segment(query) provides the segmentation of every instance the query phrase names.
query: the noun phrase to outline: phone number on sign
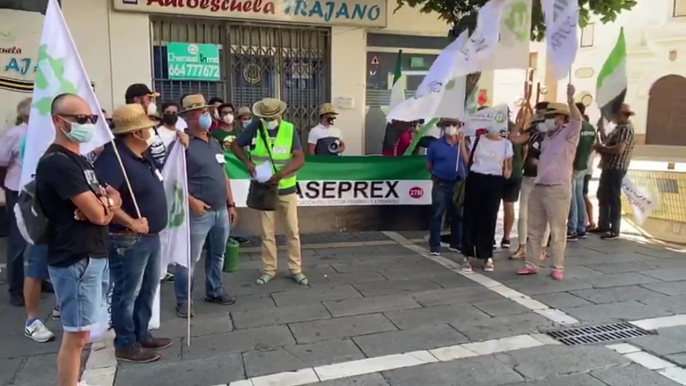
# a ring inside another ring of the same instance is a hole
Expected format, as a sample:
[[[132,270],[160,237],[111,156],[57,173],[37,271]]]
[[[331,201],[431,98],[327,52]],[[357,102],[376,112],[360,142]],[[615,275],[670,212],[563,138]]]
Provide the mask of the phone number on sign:
[[[168,70],[169,78],[192,78],[213,79],[220,80],[220,70],[218,65],[198,64],[192,64],[185,63],[181,64],[171,64]]]

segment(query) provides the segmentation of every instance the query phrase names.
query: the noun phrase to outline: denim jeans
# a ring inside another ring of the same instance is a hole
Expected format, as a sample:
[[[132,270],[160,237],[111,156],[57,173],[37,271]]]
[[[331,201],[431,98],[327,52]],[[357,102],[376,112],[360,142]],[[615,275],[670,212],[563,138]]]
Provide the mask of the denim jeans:
[[[122,349],[129,347],[137,342],[151,339],[148,327],[152,313],[153,300],[160,282],[161,270],[161,248],[159,234],[138,236],[120,235],[111,235],[109,248],[110,274],[113,286],[112,297],[112,321],[116,336],[114,342],[115,348]]]
[[[432,194],[432,216],[430,222],[430,237],[429,241],[431,252],[440,252],[441,233],[443,222],[443,217],[446,213],[450,219],[451,228],[450,247],[461,250],[462,226],[462,208],[456,208],[453,201],[453,183],[445,181],[438,181],[433,183]]]
[[[583,171],[575,171],[572,180],[572,193],[567,227],[568,234],[584,234],[586,231],[586,210],[584,194],[584,182],[586,171],[582,170]]]
[[[225,293],[222,281],[222,275],[225,251],[230,231],[229,215],[227,208],[216,211],[209,210],[201,216],[191,214],[190,221],[191,243],[191,256],[192,262],[191,273],[194,277],[196,263],[200,260],[206,241],[207,243],[207,253],[205,263],[206,279],[205,292],[207,297],[217,297]],[[189,274],[187,268],[177,264],[175,270],[174,286],[177,304],[181,306],[187,304],[189,300],[188,286]],[[193,289],[193,281],[191,277],[191,294]]]
[[[623,179],[626,174],[627,170],[607,169],[603,169],[601,173],[600,182],[598,191],[599,213],[599,220],[598,227],[603,230],[608,230],[615,234],[620,234],[621,218],[621,196],[622,192],[621,188]]]
[[[11,297],[23,299],[24,267],[24,260],[23,255],[27,247],[27,243],[22,236],[17,226],[14,211],[14,207],[17,201],[18,196],[18,192],[10,190],[5,188],[6,202],[6,215],[5,219],[8,229],[8,237],[6,257],[6,262],[8,290]]]

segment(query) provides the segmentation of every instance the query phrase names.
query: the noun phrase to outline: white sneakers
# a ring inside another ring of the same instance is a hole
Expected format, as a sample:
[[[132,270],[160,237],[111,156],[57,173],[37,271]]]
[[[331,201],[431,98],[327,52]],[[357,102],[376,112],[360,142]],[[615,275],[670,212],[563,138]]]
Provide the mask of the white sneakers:
[[[55,336],[40,320],[36,319],[29,325],[25,327],[24,335],[29,338],[39,343],[43,343],[51,341],[55,339]]]

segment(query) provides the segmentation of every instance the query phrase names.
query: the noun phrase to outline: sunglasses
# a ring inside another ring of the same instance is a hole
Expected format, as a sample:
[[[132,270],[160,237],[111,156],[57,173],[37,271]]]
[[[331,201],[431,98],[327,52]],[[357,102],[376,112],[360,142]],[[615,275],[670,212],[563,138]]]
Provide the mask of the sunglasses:
[[[61,114],[60,117],[65,118],[72,118],[76,123],[80,124],[84,124],[89,123],[96,124],[98,120],[98,115],[85,115]]]

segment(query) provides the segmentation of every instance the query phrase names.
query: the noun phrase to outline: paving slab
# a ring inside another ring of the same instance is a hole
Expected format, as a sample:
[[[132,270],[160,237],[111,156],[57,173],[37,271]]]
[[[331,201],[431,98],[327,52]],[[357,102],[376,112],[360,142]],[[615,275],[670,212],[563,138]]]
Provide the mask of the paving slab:
[[[182,350],[182,358],[186,360],[201,359],[233,352],[239,352],[256,350],[260,349],[277,348],[283,346],[296,344],[293,336],[287,326],[272,326],[243,330],[237,330],[231,333],[216,335],[210,335],[196,338],[191,341],[191,348],[183,345]]]
[[[356,289],[349,285],[342,286],[339,286],[327,288],[316,288],[318,289],[309,288],[305,290],[282,292],[272,294],[275,303],[280,307],[288,306],[305,305],[331,300],[338,300],[356,298],[361,298],[362,296]]]
[[[364,272],[340,273],[335,273],[324,276],[323,275],[317,276],[308,276],[310,287],[330,287],[350,284],[382,281],[386,281],[385,277],[374,271],[362,271]]]
[[[537,333],[551,329],[555,326],[550,320],[534,313],[520,315],[499,317],[463,322],[450,322],[451,326],[466,336],[473,341],[482,341],[532,333]]]
[[[446,272],[446,268],[438,264],[432,262],[433,265],[424,267],[407,267],[387,269],[377,271],[388,280],[403,280],[408,279],[431,278],[435,276],[445,274]]]
[[[243,358],[247,376],[251,377],[301,369],[365,358],[365,356],[351,340],[338,340],[301,345],[289,346],[277,349],[252,351],[243,354]]]
[[[644,275],[659,279],[663,281],[680,281],[686,278],[686,268],[671,268],[665,269],[652,270],[641,272]]]
[[[661,293],[668,295],[686,295],[686,281],[674,281],[672,282],[663,282],[647,284],[642,285],[642,287]]]
[[[658,329],[658,335],[654,335],[633,339],[632,344],[642,348],[647,351],[663,356],[681,353],[686,353],[686,327],[673,327],[671,328]]]
[[[385,314],[399,329],[407,329],[447,323],[471,323],[477,320],[489,319],[488,315],[472,306],[467,304],[455,305],[429,307],[400,311],[396,311],[386,312]]]
[[[381,374],[377,373],[371,374],[346,378],[327,381],[319,383],[305,385],[308,386],[387,386],[389,385]]]
[[[0,384],[4,385],[8,384],[16,377],[17,373],[20,368],[21,364],[25,361],[25,358],[12,358],[10,359],[0,359]]]
[[[660,280],[653,277],[646,276],[639,273],[630,272],[628,273],[624,273],[608,274],[600,276],[592,276],[581,279],[584,281],[592,284],[596,288],[602,288],[626,286],[659,282]]]
[[[420,304],[427,307],[431,306],[448,305],[464,303],[472,303],[480,301],[501,300],[505,298],[489,289],[476,287],[470,288],[452,288],[412,293],[411,296]]]
[[[682,353],[680,354],[666,355],[665,358],[669,361],[674,363],[681,367],[686,367],[686,353]]]
[[[400,295],[391,295],[350,299],[346,300],[328,301],[323,303],[329,311],[334,317],[349,316],[374,313],[388,311],[409,309],[422,307],[410,296],[402,294]]]
[[[33,383],[54,384],[57,377],[57,371],[56,367],[57,359],[57,354],[48,354],[46,355],[32,356],[27,359],[22,366],[20,371],[16,376],[14,384]]]
[[[439,285],[427,279],[410,279],[407,280],[381,281],[355,284],[354,286],[363,296],[376,296],[425,291],[429,290],[442,289]]]
[[[594,287],[590,283],[576,279],[566,279],[562,281],[555,281],[546,275],[542,275],[537,277],[519,277],[515,280],[502,283],[507,286],[530,296],[541,294],[546,294],[571,291],[577,290],[588,289]]]
[[[166,386],[170,385],[201,386],[224,384],[244,378],[243,362],[240,354],[235,353],[216,357],[185,361],[177,363],[169,363],[159,362],[143,365],[128,364],[119,367],[117,371],[115,386]]]
[[[400,268],[412,267],[421,268],[429,268],[433,267],[437,264],[427,259],[419,259],[421,260],[406,258],[400,258],[402,259],[391,261],[370,261],[351,263],[339,263],[331,264],[331,267],[339,273],[346,273],[364,271],[379,271]]]
[[[596,264],[589,266],[592,270],[607,274],[621,273],[634,272],[647,271],[653,269],[654,265],[649,262],[636,261],[634,262],[610,263]]]
[[[261,327],[298,322],[331,318],[331,316],[325,307],[317,303],[308,305],[287,307],[280,307],[269,309],[250,311],[236,311],[231,314],[236,329],[243,329]]]
[[[191,319],[191,336],[195,337],[214,334],[221,334],[233,331],[233,323],[228,312],[223,314],[200,314]],[[155,331],[155,335],[160,337],[177,338],[182,338],[187,336],[187,319],[178,318],[174,313],[173,317],[167,318],[162,321],[159,329]]]
[[[682,314],[686,313],[686,297],[679,295],[675,296],[657,295],[658,296],[649,297],[640,300],[640,303],[644,304],[651,307],[655,307],[660,309],[666,313],[673,314]]]
[[[573,295],[574,294],[564,293],[541,294],[534,297],[539,301],[553,308],[561,309],[563,310],[569,308],[582,307],[580,306],[592,305],[592,303],[586,300]]]
[[[438,363],[383,372],[384,376],[392,386],[440,385],[445,386],[496,386],[509,384],[522,381],[522,376],[491,356],[471,358],[442,363]]]
[[[570,347],[559,345],[550,345],[498,354],[496,357],[529,379],[540,379],[557,376],[592,371],[628,363],[629,360],[611,350],[604,347],[587,346],[581,347]]]
[[[458,332],[447,324],[433,326],[426,326],[413,329],[380,333],[362,336],[353,338],[355,342],[368,357],[373,357],[392,354],[396,354],[422,350],[432,349],[445,346],[449,346],[469,342],[468,338]]]
[[[679,384],[657,373],[637,364],[633,364],[629,366],[616,367],[600,371],[595,371],[590,374],[600,380],[609,386],[644,386],[648,385],[653,386],[678,386]]]
[[[443,288],[462,288],[466,287],[471,288],[476,288],[481,286],[478,283],[466,278],[459,274],[446,270],[447,272],[443,274],[435,276],[429,279]]]
[[[529,312],[529,309],[509,299],[501,299],[497,300],[485,301],[472,303],[473,306],[491,316],[495,317],[522,314]]]
[[[289,326],[299,344],[336,339],[396,330],[396,328],[383,314],[372,314],[368,315],[344,317],[327,320],[313,321],[309,322],[295,323]]]
[[[572,291],[571,294],[597,304],[602,304],[627,301],[634,300],[638,301],[649,298],[664,296],[656,292],[634,285],[630,286],[614,287],[609,288],[582,290],[578,291]]]
[[[565,310],[568,314],[584,322],[602,322],[622,320],[636,320],[670,315],[673,314],[657,306],[650,306],[634,301],[626,301],[607,304],[586,306]]]
[[[576,375],[558,377],[554,377],[538,381],[532,381],[507,385],[508,386],[606,386],[608,385],[587,374],[578,374]]]

